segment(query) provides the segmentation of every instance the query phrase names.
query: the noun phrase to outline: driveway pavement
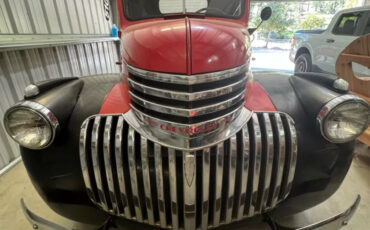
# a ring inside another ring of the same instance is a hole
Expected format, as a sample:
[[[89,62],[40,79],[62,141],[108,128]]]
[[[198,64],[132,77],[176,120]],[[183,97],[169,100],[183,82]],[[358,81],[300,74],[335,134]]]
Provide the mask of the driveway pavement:
[[[251,63],[252,71],[277,71],[293,73],[294,71],[294,63],[292,63],[289,59],[289,50],[285,50],[276,48],[274,49],[258,48],[253,48],[252,61]]]

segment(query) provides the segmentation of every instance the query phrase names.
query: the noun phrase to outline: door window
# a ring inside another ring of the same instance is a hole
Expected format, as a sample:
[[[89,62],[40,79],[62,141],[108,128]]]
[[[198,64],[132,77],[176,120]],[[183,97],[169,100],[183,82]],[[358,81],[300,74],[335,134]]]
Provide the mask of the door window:
[[[361,17],[361,13],[348,13],[350,14],[346,14],[342,15],[334,29],[333,33],[335,34],[342,35],[355,35],[356,29]]]
[[[369,34],[370,32],[370,16],[369,18],[365,28],[364,35],[367,34]]]

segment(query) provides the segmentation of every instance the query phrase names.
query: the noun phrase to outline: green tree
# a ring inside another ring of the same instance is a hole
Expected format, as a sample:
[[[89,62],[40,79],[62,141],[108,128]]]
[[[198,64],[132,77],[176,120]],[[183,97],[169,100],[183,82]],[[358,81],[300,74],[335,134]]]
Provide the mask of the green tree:
[[[325,18],[316,16],[317,15],[309,15],[301,22],[300,27],[302,29],[308,30],[313,29],[322,29],[325,25]]]
[[[325,14],[334,14],[339,10],[341,10],[344,6],[346,2],[346,0],[338,0],[334,1],[315,1],[312,3],[317,12],[319,12]]]
[[[272,8],[272,15],[270,19],[268,21],[264,22],[260,29],[261,33],[266,32],[264,33],[268,33],[267,39],[266,42],[266,47],[267,47],[270,41],[272,33],[273,32],[277,33],[278,35],[282,35],[287,31],[290,26],[294,24],[294,20],[290,15],[289,10],[290,12],[289,4],[277,2],[272,2],[274,3],[267,3],[269,4],[264,3],[260,4],[261,11],[264,7],[268,6]]]

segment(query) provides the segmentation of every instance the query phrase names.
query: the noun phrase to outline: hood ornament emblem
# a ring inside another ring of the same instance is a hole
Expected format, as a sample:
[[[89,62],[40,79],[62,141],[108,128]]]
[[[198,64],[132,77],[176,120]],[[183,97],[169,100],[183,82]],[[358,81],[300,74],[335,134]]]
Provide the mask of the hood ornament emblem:
[[[195,174],[196,161],[195,160],[195,153],[188,153],[190,154],[186,154],[184,162],[184,172],[187,184],[191,188],[194,180]]]

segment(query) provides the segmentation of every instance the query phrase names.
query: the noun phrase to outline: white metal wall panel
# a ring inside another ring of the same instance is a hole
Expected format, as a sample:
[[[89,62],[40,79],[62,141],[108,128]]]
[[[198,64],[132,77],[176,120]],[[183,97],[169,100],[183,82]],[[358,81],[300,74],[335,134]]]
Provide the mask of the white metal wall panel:
[[[26,0],[25,4],[26,4],[27,13],[32,17],[31,23],[34,33],[39,34],[48,34],[49,32],[47,26],[47,21],[45,17],[45,11],[44,11],[42,6],[43,2],[39,2],[42,0]]]
[[[6,10],[5,3],[4,1],[6,0],[0,0],[0,33],[6,33],[4,34],[13,33],[12,25],[11,24],[9,18],[8,12]]]
[[[112,19],[107,20],[105,17],[103,0],[0,0],[0,34],[56,34],[93,35],[109,35],[112,24]]]
[[[14,51],[0,52],[0,147],[0,169],[19,156],[18,148],[14,141],[6,135],[2,122],[5,111],[12,105],[23,98],[24,89],[28,84],[49,79],[76,76],[86,76],[98,74],[113,73],[120,73],[120,67],[115,64],[119,59],[117,42],[111,42],[101,42],[46,48],[42,48]]]

